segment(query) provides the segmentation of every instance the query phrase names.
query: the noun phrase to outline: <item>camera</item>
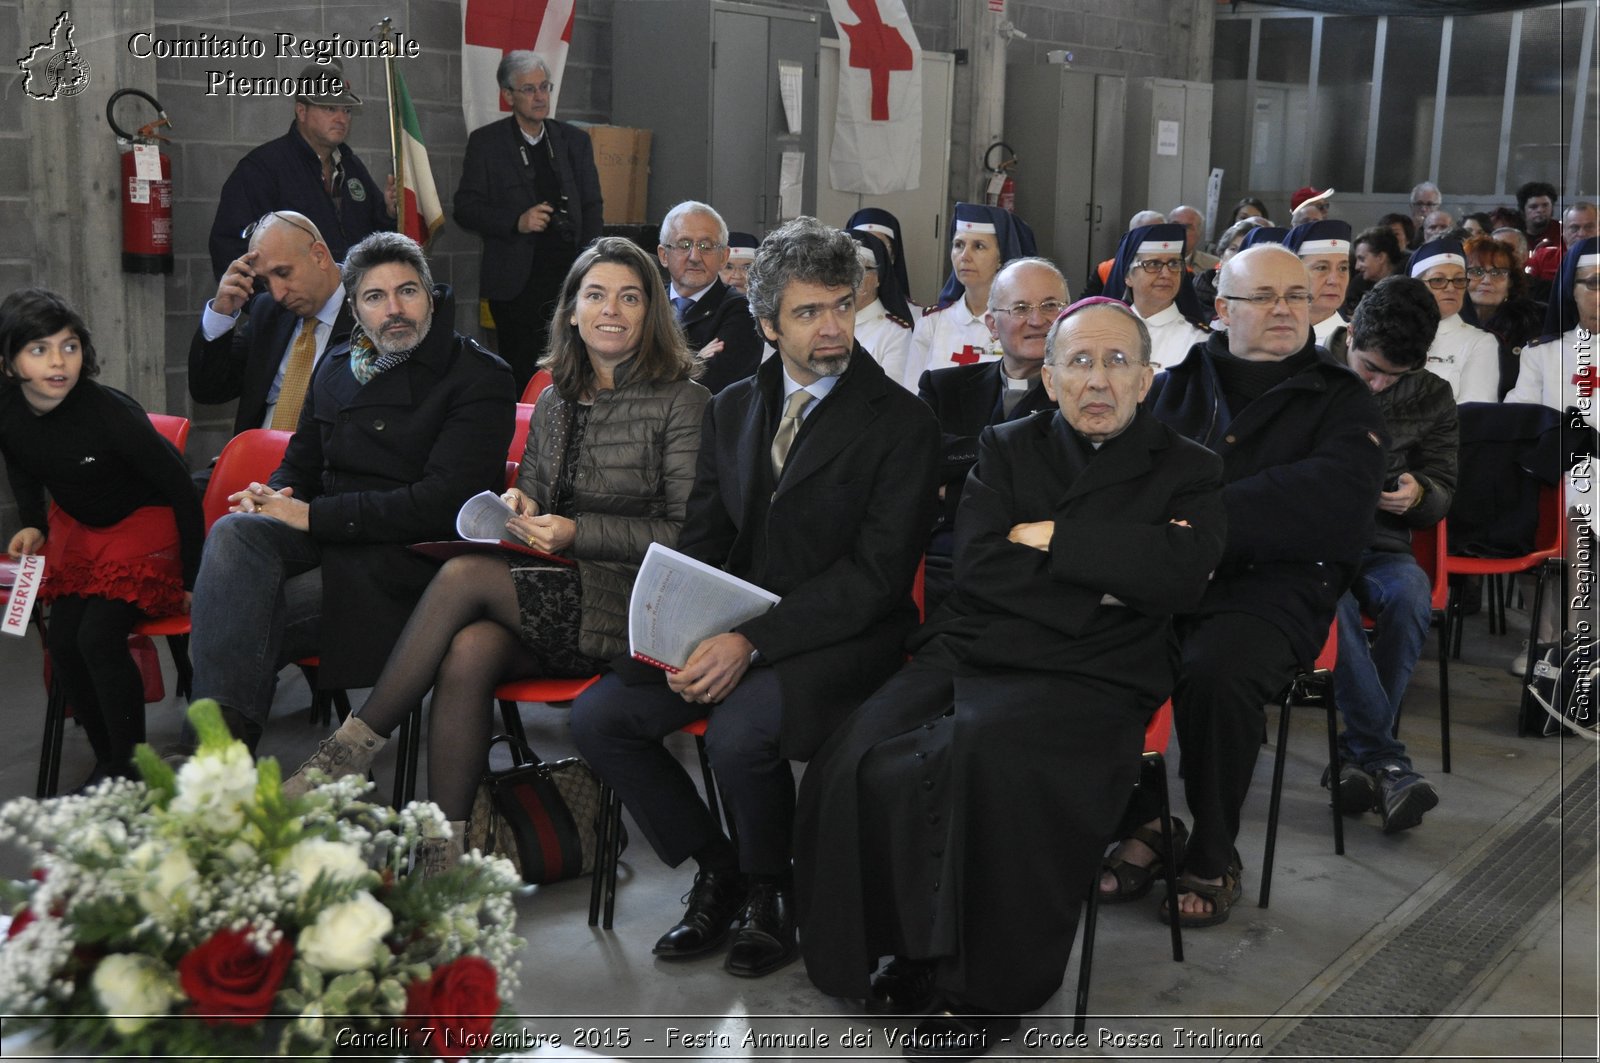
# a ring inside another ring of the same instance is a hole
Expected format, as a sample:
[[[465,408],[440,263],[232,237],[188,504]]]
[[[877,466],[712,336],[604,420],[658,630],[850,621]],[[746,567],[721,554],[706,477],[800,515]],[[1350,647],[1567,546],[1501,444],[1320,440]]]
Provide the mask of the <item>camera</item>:
[[[569,210],[569,197],[562,192],[557,203],[553,205],[553,210],[548,223],[547,230],[563,241],[570,244],[576,244],[576,227]]]

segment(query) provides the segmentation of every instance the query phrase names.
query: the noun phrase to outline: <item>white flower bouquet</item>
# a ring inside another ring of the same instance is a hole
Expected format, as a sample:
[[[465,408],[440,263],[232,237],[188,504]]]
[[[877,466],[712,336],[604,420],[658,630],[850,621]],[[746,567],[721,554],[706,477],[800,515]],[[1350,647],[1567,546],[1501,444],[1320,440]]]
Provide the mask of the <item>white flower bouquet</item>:
[[[108,780],[86,794],[40,801],[19,798],[0,808],[0,835],[32,850],[35,864],[29,881],[0,883],[0,900],[14,915],[0,953],[0,1012],[14,1017],[7,1028],[38,1027],[60,1047],[139,1056],[256,1057],[270,1028],[279,1055],[328,1056],[346,1050],[458,1058],[491,1053],[509,1038],[495,1027],[502,1000],[515,990],[518,966],[512,894],[521,881],[507,860],[468,854],[456,868],[432,877],[402,873],[417,843],[449,831],[438,807],[419,801],[399,812],[365,801],[366,781],[351,777],[324,784],[298,800],[284,800],[278,763],[268,757],[256,763],[225,727],[214,702],[198,702],[188,712],[201,739],[196,754],[176,772],[143,745],[136,756],[143,781]]]

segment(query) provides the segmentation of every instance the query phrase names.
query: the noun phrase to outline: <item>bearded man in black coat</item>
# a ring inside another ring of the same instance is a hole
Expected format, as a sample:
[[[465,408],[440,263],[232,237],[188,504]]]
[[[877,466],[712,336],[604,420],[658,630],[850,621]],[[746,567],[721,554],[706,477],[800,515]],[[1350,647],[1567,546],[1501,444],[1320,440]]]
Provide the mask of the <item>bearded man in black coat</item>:
[[[1138,410],[1152,379],[1149,330],[1124,304],[1092,297],[1065,309],[1049,336],[1043,375],[1055,408],[984,430],[956,519],[955,592],[918,635],[916,657],[852,716],[822,751],[803,779],[796,833],[796,870],[807,972],[822,990],[904,1013],[943,1007],[918,1026],[911,1048],[928,1055],[978,1055],[1057,992],[1097,861],[1137,778],[1144,726],[1175,684],[1177,656],[1170,615],[1197,607],[1225,542],[1220,459]],[[869,975],[884,955],[895,958],[869,985]]]

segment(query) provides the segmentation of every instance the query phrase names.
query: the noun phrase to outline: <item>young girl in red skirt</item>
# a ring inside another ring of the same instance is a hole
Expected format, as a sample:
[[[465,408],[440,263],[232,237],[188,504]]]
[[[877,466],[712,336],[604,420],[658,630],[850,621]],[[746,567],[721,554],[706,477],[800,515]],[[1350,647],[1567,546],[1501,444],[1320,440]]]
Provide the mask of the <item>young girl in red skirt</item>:
[[[83,318],[58,295],[44,289],[25,289],[0,301],[0,448],[23,525],[6,548],[12,558],[43,552],[47,562],[38,602],[49,604],[48,642],[56,678],[93,748],[97,765],[86,786],[106,776],[130,774],[132,749],[144,739],[143,682],[126,643],[133,625],[143,617],[186,613],[204,536],[201,502],[181,455],[155,431],[142,408],[127,395],[89,379],[99,373],[95,352]],[[46,513],[45,491],[54,503]]]

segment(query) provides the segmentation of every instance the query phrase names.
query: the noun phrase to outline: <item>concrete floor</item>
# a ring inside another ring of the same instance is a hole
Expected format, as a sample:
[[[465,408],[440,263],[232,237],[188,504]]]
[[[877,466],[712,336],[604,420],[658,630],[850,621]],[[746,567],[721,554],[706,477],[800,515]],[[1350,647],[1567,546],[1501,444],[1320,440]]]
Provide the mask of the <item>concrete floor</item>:
[[[1317,787],[1325,717],[1313,709],[1294,714],[1271,908],[1254,907],[1273,751],[1264,748],[1238,846],[1246,859],[1245,902],[1226,925],[1186,934],[1186,963],[1171,962],[1165,927],[1153,917],[1156,898],[1102,910],[1086,1048],[1070,1045],[1076,955],[1060,994],[989,1058],[1388,1058],[1437,1059],[1597,1059],[1597,891],[1592,808],[1559,807],[1545,819],[1556,828],[1586,815],[1584,836],[1567,841],[1578,862],[1536,851],[1544,893],[1486,964],[1468,964],[1416,955],[1371,985],[1378,998],[1352,1011],[1346,1001],[1381,969],[1385,944],[1479,880],[1497,845],[1523,835],[1564,784],[1596,767],[1594,743],[1515,736],[1515,685],[1502,666],[1517,649],[1516,636],[1489,636],[1482,616],[1468,620],[1465,656],[1451,668],[1453,774],[1438,773],[1437,674],[1431,641],[1407,701],[1404,732],[1417,767],[1439,787],[1441,803],[1416,830],[1385,837],[1374,814],[1346,821],[1346,855],[1334,856],[1325,793]],[[817,993],[798,963],[758,982],[730,978],[716,958],[674,965],[653,960],[649,947],[678,916],[691,873],[664,868],[637,840],[624,857],[614,932],[587,927],[588,879],[528,890],[519,902],[527,951],[517,1008],[528,1031],[561,1038],[562,1049],[533,1052],[537,1058],[577,1058],[571,1047],[587,1030],[598,1055],[625,1058],[899,1058],[896,1034],[910,1031],[911,1021],[861,1018],[850,1003]],[[43,706],[37,640],[0,639],[11,740],[0,746],[0,798],[33,793]],[[1382,995],[1398,983],[1447,975],[1453,988],[1400,1036],[1356,1053],[1317,1032],[1343,1024],[1365,1036],[1392,1025],[1397,1009]],[[307,721],[308,694],[299,676],[286,672],[262,751],[293,767],[321,736]],[[528,705],[523,713],[533,745],[547,758],[571,755],[563,710]],[[87,773],[91,759],[81,733],[69,727],[61,777],[71,786]],[[149,708],[150,737],[158,746],[175,735],[180,705],[170,698]],[[17,852],[0,849],[0,875],[23,872]],[[381,760],[377,776],[386,794],[391,765]],[[693,761],[690,740],[675,738],[685,762]],[[1526,617],[1512,613],[1512,631],[1526,631]],[[8,1042],[5,1056],[38,1049]],[[771,1037],[766,1048],[749,1046],[749,1037]]]

